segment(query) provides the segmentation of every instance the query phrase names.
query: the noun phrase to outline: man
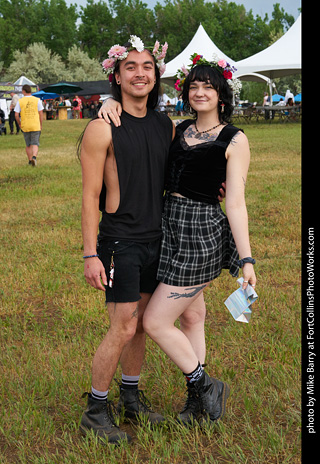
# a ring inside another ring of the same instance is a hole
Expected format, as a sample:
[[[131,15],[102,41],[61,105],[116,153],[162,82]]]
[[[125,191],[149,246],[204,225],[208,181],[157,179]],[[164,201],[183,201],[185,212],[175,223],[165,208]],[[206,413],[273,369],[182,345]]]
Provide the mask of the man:
[[[10,134],[13,135],[14,135],[14,122],[16,126],[16,134],[18,134],[20,129],[18,123],[15,118],[15,113],[14,109],[16,105],[19,100],[19,96],[13,92],[10,93],[10,94],[12,98],[10,105],[9,122],[10,130]]]
[[[81,419],[80,429],[84,434],[91,430],[100,438],[114,444],[123,439],[130,441],[131,437],[115,425],[108,396],[108,389],[120,360],[123,372],[119,406],[124,408],[125,417],[139,419],[142,415],[155,424],[165,419],[146,405],[142,391],[138,389],[138,382],[144,356],[145,336],[142,325],[143,312],[157,284],[156,276],[160,246],[164,181],[169,146],[173,135],[173,124],[167,116],[153,110],[157,106],[160,81],[161,54],[152,55],[137,36],[131,36],[125,47],[115,46],[109,50],[109,61],[103,66],[112,77],[112,91],[114,98],[123,103],[122,125],[118,127],[107,125],[101,118],[91,121],[84,132],[81,150],[81,158],[83,185],[82,216],[82,229],[85,265],[84,272],[87,282],[95,288],[105,291],[110,324],[109,330],[95,353],[92,366],[92,389],[88,396],[88,406]],[[99,225],[99,204],[102,211],[102,218]],[[97,250],[97,236],[99,226],[99,245]],[[102,183],[104,194],[100,195]]]
[[[25,84],[22,88],[23,97],[18,101],[14,109],[15,113],[15,118],[24,135],[26,146],[26,151],[30,166],[36,166],[39,145],[39,141],[42,128],[43,114],[43,106],[41,100],[31,95],[31,88],[29,85]]]

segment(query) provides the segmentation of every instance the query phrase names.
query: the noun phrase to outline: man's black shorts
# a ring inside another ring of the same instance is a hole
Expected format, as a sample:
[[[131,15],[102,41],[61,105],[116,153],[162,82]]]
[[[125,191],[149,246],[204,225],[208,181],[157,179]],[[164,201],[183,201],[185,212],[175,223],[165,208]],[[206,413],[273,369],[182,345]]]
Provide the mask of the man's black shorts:
[[[108,283],[106,290],[106,302],[133,302],[137,301],[141,298],[140,293],[153,293],[159,283],[156,278],[160,252],[161,238],[155,241],[147,243],[139,243],[131,241],[118,240],[106,241],[100,241],[98,251],[99,257],[105,267]],[[114,267],[113,284],[110,288],[110,267],[113,256]]]

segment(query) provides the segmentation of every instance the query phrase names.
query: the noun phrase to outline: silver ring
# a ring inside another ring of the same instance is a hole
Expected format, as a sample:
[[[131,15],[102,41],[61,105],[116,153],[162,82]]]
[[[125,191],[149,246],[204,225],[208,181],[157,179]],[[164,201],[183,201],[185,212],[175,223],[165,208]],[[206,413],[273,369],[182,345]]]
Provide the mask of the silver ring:
[[[249,282],[244,280],[244,281],[242,282],[247,283]]]

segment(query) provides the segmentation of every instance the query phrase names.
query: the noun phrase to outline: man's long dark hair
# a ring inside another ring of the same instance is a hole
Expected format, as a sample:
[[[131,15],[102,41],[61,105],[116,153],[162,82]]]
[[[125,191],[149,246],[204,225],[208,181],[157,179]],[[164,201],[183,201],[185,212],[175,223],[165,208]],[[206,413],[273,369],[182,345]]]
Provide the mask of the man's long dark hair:
[[[192,109],[189,103],[189,91],[190,83],[196,80],[202,82],[209,82],[217,92],[220,100],[225,105],[223,113],[221,110],[221,103],[218,108],[219,114],[219,119],[221,123],[225,122],[229,123],[232,115],[233,109],[232,101],[233,95],[232,91],[227,81],[217,69],[208,65],[198,65],[193,68],[187,76],[183,86],[182,97],[185,111],[189,112],[197,117],[196,111]]]
[[[144,49],[149,52],[153,60],[155,68],[155,72],[156,80],[155,84],[152,90],[149,94],[147,102],[147,107],[151,109],[155,109],[158,103],[159,94],[160,88],[160,73],[154,57],[148,49]],[[120,64],[120,60],[117,60],[113,74],[111,85],[111,93],[113,98],[122,104],[121,85],[117,84],[115,74],[119,72]],[[131,45],[130,43],[127,43],[123,46],[129,48]]]

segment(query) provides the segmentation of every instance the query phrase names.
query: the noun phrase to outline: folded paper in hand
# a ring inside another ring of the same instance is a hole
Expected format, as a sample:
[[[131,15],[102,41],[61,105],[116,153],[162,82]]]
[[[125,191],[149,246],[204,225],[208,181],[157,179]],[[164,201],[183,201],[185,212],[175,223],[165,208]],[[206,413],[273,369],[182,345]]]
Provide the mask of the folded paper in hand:
[[[251,306],[258,297],[253,287],[249,283],[247,287],[244,291],[242,287],[243,281],[242,277],[237,280],[240,286],[240,288],[231,294],[227,299],[225,303],[231,314],[236,321],[248,323],[251,317]]]

